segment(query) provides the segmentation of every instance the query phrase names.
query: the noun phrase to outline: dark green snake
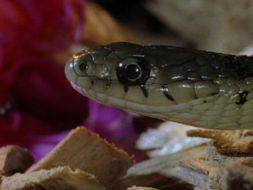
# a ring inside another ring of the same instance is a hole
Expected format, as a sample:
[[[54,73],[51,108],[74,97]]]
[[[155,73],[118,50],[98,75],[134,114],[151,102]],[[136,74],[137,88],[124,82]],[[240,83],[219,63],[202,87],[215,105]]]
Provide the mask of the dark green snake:
[[[253,57],[245,56],[240,56],[210,52],[179,47],[163,46],[143,46],[135,44],[122,42],[119,42],[86,50],[74,55],[67,64],[65,70],[68,79],[74,88],[84,95],[97,101],[107,105],[117,107],[125,110],[160,119],[174,121],[198,127],[214,129],[248,129],[253,128]]]

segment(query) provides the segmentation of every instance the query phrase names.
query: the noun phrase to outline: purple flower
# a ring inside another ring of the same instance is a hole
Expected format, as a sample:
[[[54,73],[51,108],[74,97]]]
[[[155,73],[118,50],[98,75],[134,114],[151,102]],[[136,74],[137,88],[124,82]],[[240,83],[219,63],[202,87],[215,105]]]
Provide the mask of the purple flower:
[[[54,54],[61,51],[66,50],[77,40],[80,34],[80,28],[83,27],[84,1],[80,0],[45,0],[41,1],[27,0],[17,0],[13,1],[5,0],[0,0],[0,145],[13,144],[17,144],[28,148],[32,150],[36,153],[42,151],[42,143],[50,136],[55,135],[82,123],[88,113],[87,100],[72,89],[65,77],[63,65],[57,64],[53,59]],[[51,143],[53,145],[61,139],[57,138]],[[39,158],[37,154],[34,155]]]
[[[87,99],[79,94],[71,87],[64,74],[63,64],[59,64],[53,58],[57,53],[69,50],[71,45],[78,43],[83,32],[84,18],[84,0],[43,0],[39,1],[31,0],[0,0],[0,146],[11,144],[16,144],[28,148],[34,153],[36,160],[38,160],[50,151],[59,141],[63,139],[69,130],[84,123],[86,127],[99,134],[110,141],[130,152],[131,154],[137,152],[134,148],[137,135],[133,125],[133,117],[126,113],[116,109],[103,106]]]

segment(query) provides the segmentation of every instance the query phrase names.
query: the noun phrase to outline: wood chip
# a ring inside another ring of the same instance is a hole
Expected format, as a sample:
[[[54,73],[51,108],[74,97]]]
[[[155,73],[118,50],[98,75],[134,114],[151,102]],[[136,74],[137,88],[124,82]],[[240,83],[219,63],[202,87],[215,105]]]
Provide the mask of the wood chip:
[[[237,163],[243,163],[249,165],[253,163],[253,157],[240,156],[233,157],[219,154],[216,150],[216,148],[212,146],[212,142],[204,145],[196,147],[186,150],[170,155],[158,157],[137,164],[132,167],[128,170],[129,175],[145,175],[149,174],[156,173],[162,174],[168,177],[175,177],[183,181],[194,185],[195,186],[203,188],[207,188],[210,190],[227,190],[227,184],[225,178],[224,173],[229,165]]]
[[[225,179],[229,190],[252,190],[253,188],[253,167],[250,167],[241,163],[235,163],[237,164],[233,164],[228,167],[227,168],[225,172]]]
[[[125,190],[128,188],[126,187],[136,186],[149,187],[156,188],[160,190],[193,190],[193,185],[192,185],[172,176],[170,177],[161,174],[155,173],[151,174],[145,175],[132,175],[125,177],[121,179],[115,184],[111,190]]]
[[[206,144],[183,150],[178,152],[174,154],[166,155],[153,158],[149,160],[144,161],[134,165],[128,171],[128,175],[144,175],[154,173],[161,173],[165,175],[167,174],[166,171],[170,171],[174,169],[178,164],[179,166],[180,161],[184,160],[188,160],[196,158],[205,157],[203,156],[207,155],[208,150],[208,146]]]
[[[26,150],[18,146],[14,146],[8,145],[10,146],[7,146],[0,148],[0,175],[8,176],[12,175],[17,172],[23,173],[24,172],[34,163],[34,159],[32,155]]]
[[[201,137],[214,139],[214,145],[221,154],[224,154],[232,156],[248,156],[253,155],[253,130],[191,130],[187,132],[188,137],[189,136],[196,137]]]
[[[10,177],[5,177],[3,178],[1,190],[54,190],[103,190],[105,189],[98,181],[94,176],[84,171],[77,169],[73,170],[68,167],[59,167],[46,170],[42,170],[28,173],[24,174],[16,174]]]
[[[48,169],[59,166],[69,166],[74,169],[80,169],[95,175],[98,180],[105,186],[109,187],[117,180],[125,174],[127,170],[132,164],[132,160],[127,153],[119,149],[118,148],[102,139],[97,135],[87,130],[83,127],[78,127],[70,132],[68,136],[57,145],[50,153],[28,171],[36,171],[42,169]]]
[[[158,189],[147,187],[140,187],[135,186],[127,188],[127,190],[158,190]]]

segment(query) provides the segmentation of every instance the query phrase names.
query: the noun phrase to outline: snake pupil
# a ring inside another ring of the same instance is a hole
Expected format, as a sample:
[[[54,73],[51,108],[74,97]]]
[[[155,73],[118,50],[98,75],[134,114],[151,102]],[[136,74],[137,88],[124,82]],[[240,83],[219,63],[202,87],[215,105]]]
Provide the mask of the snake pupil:
[[[127,65],[125,69],[125,73],[126,75],[129,80],[135,80],[141,77],[141,70],[139,66],[135,64],[130,64],[128,65]]]
[[[86,71],[88,66],[87,64],[83,63],[82,62],[79,66],[79,69],[82,71]]]
[[[125,85],[139,85],[144,84],[149,77],[150,73],[150,66],[143,57],[128,57],[127,58],[123,60],[118,64],[117,69],[117,75],[119,82],[120,82]]]

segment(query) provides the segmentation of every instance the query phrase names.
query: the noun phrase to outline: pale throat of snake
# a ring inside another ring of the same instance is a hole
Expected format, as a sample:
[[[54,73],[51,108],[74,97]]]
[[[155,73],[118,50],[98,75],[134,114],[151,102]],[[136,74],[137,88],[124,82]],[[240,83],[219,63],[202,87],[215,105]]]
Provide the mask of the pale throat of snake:
[[[219,109],[224,112],[225,107],[230,106],[237,111],[241,109],[251,96],[252,86],[252,81],[251,73],[247,73],[248,67],[248,60],[246,56],[239,57],[231,55],[228,55],[168,46],[143,46],[127,43],[114,43],[106,46],[101,46],[84,51],[74,55],[68,62],[65,68],[65,72],[68,79],[74,88],[82,94],[104,104],[149,116],[166,120],[170,120],[208,128],[226,128],[228,124],[233,127],[241,125],[230,122],[228,118],[225,124],[211,121],[207,122],[207,120],[215,119],[221,113]],[[234,68],[234,65],[240,63],[239,68]],[[196,121],[202,114],[203,116],[202,120]],[[243,81],[239,76],[243,76]],[[210,111],[205,115],[206,111]]]

